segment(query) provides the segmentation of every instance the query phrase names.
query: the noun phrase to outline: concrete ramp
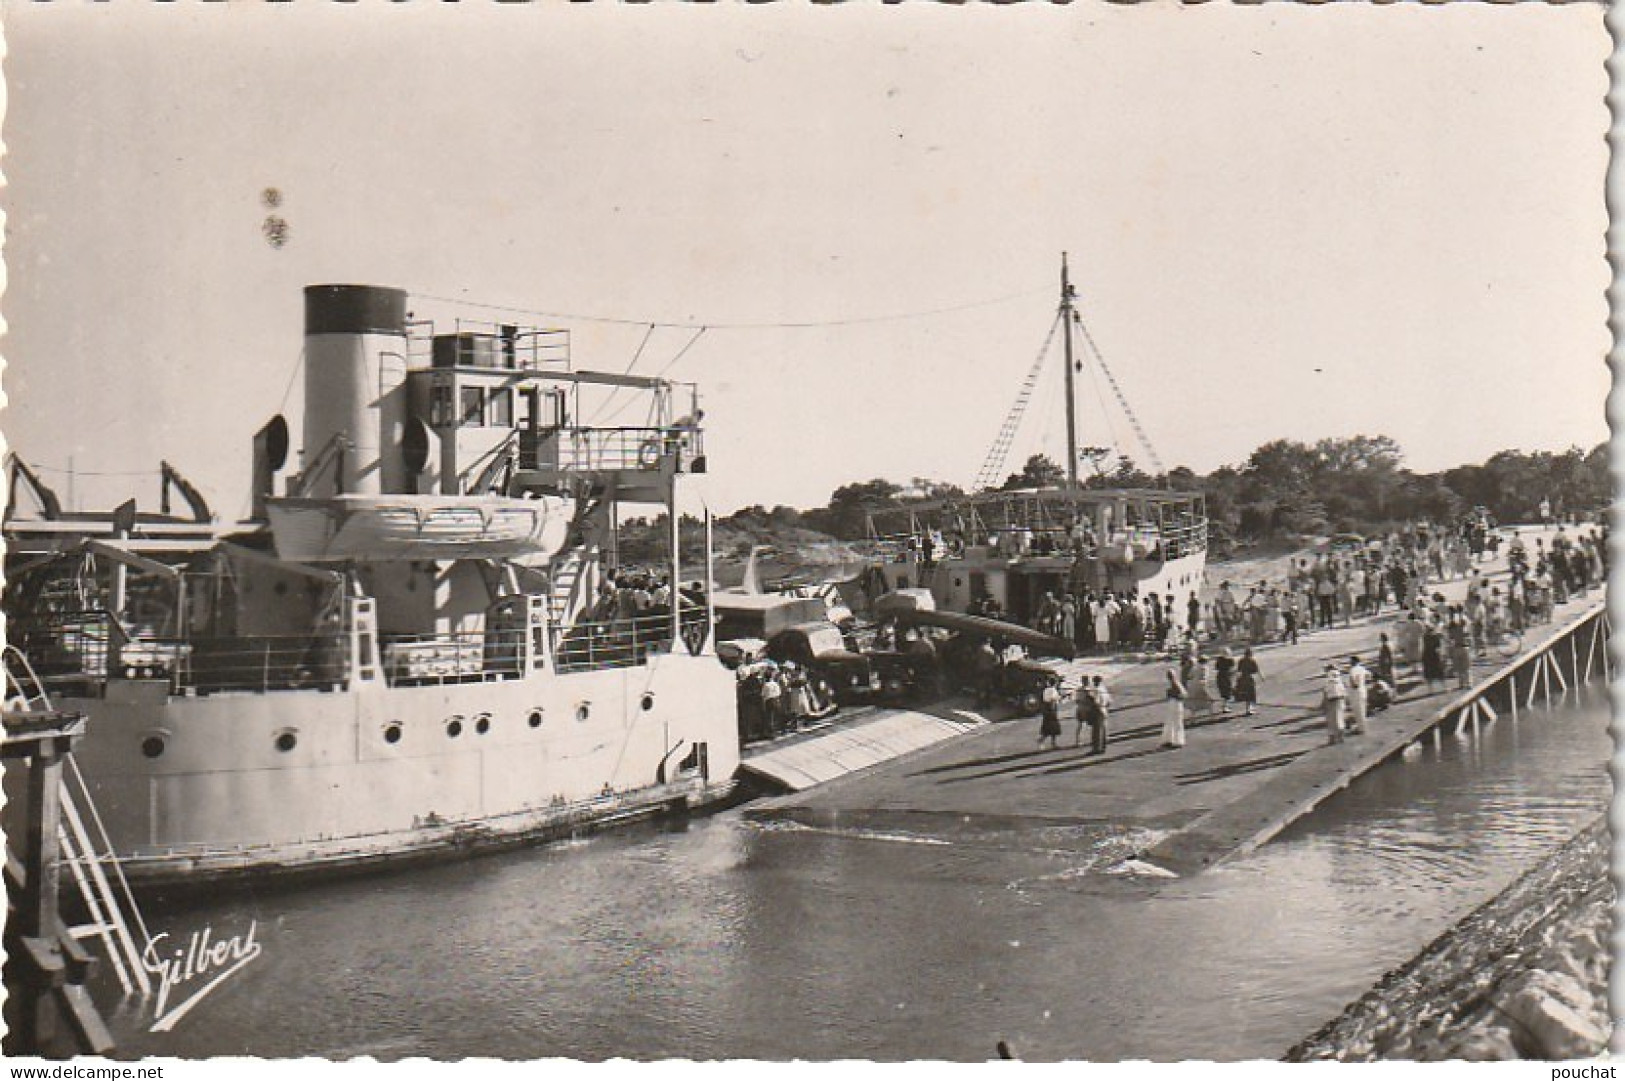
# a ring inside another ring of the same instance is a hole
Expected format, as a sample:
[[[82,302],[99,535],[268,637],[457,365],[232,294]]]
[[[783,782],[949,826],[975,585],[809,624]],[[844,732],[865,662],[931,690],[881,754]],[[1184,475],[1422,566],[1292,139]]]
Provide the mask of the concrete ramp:
[[[988,723],[983,717],[969,711],[954,711],[947,716],[908,710],[889,710],[871,719],[814,734],[790,744],[753,753],[740,765],[742,770],[794,793],[947,740]]]

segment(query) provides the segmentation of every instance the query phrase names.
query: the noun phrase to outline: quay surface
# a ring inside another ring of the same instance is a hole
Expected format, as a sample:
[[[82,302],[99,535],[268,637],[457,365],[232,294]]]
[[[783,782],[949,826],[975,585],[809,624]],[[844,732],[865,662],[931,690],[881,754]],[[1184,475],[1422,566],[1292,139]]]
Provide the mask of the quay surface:
[[[1423,738],[1443,738],[1468,724],[1517,723],[1507,700],[1510,673],[1521,708],[1554,651],[1572,665],[1602,672],[1607,662],[1605,628],[1550,652],[1547,647],[1604,615],[1604,591],[1596,589],[1558,606],[1551,621],[1526,631],[1523,650],[1508,659],[1494,650],[1474,663],[1472,689],[1459,691],[1454,680],[1429,693],[1416,667],[1399,662],[1400,700],[1367,718],[1366,733],[1329,746],[1319,701],[1324,664],[1346,662],[1353,653],[1373,665],[1380,631],[1391,631],[1399,612],[1357,619],[1348,627],[1323,628],[1301,637],[1297,645],[1269,645],[1254,649],[1262,670],[1258,712],[1186,716],[1187,747],[1175,750],[1160,747],[1165,663],[1119,657],[1082,659],[1067,666],[1071,676],[1102,673],[1114,696],[1110,745],[1103,756],[1089,754],[1087,730],[1081,746],[1074,746],[1070,703],[1063,703],[1063,734],[1059,750],[1037,749],[1038,717],[995,719],[948,740],[790,794],[756,802],[748,813],[821,825],[928,824],[935,819],[1029,821],[1035,826],[1101,823],[1137,830],[1145,839],[1140,858],[1157,868],[1186,876],[1255,848],[1359,776]],[[1459,601],[1468,583],[1461,579],[1428,588]],[[1577,681],[1555,672],[1546,675],[1553,698]],[[1504,582],[1504,568],[1486,564],[1476,572]],[[1533,692],[1544,698],[1548,685],[1540,682]]]

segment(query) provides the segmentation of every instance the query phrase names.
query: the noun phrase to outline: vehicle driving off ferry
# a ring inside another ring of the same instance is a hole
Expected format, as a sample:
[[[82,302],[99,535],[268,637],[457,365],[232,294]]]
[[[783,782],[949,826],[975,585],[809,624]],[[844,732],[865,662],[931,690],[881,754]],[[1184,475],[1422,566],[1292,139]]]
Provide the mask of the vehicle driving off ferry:
[[[673,540],[671,566],[646,581],[648,604],[631,605],[615,581],[617,508],[657,505],[676,523],[684,481],[707,468],[693,385],[574,369],[566,330],[413,319],[405,291],[366,285],[318,285],[305,288],[303,467],[288,476],[289,426],[276,416],[253,439],[253,517],[234,526],[216,523],[200,496],[165,464],[165,514],[137,512],[133,501],[109,514],[73,514],[17,459],[10,462],[6,601],[12,674],[25,686],[34,675],[59,708],[88,716],[88,733],[74,754],[126,873],[134,880],[207,880],[361,865],[554,836],[605,822],[716,803],[731,793],[740,745],[732,676],[713,655],[708,582],[683,585]],[[640,397],[650,419],[642,428],[581,425],[583,389]],[[192,502],[193,521],[166,513],[171,482]],[[31,493],[37,512],[25,515],[17,496]]]

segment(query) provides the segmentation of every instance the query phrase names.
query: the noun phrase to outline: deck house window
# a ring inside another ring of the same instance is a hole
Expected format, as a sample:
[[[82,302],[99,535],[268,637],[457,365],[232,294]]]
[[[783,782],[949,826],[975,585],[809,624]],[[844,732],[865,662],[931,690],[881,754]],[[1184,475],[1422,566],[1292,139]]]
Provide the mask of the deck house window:
[[[484,425],[484,388],[476,386],[470,387],[466,386],[461,389],[461,413],[460,422],[461,426],[479,427]]]
[[[449,384],[437,383],[431,388],[430,421],[431,426],[437,428],[445,428],[454,426],[453,401],[453,389]]]
[[[494,427],[509,428],[513,427],[513,391],[508,388],[491,389],[489,400],[489,424]]]

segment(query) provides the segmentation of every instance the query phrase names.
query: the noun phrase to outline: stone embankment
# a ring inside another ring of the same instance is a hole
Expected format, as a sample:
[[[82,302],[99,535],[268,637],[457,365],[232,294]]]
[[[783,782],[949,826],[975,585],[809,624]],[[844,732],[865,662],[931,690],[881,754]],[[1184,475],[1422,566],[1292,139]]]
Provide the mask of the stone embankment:
[[[1344,1013],[1286,1054],[1287,1061],[1576,1059],[1597,1056],[1605,1050],[1611,1025],[1607,995],[1614,888],[1608,872],[1610,839],[1605,818],[1598,820],[1504,891],[1442,935],[1413,960],[1388,975]]]

